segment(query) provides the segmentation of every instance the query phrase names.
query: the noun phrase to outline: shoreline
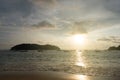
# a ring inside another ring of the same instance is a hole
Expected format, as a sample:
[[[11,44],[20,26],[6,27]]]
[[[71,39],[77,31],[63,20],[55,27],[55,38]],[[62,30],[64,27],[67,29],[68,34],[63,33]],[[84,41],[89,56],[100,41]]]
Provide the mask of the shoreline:
[[[31,73],[26,72],[22,73],[24,72],[18,73],[14,72],[6,73],[0,73],[0,80],[120,80],[120,75],[119,77],[115,77],[111,76],[113,77],[108,76],[104,77],[106,76],[89,76],[85,75],[71,74],[59,72],[51,72],[46,71],[42,72],[35,72],[37,73],[33,72],[29,72]]]

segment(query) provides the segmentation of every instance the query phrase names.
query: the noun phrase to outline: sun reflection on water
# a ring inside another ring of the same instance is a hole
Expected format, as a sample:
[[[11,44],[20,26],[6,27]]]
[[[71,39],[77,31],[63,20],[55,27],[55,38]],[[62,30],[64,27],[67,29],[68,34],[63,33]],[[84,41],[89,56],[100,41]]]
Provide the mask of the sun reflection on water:
[[[88,77],[85,75],[77,75],[75,76],[77,80],[88,80]]]
[[[85,63],[83,59],[82,52],[78,50],[76,50],[76,55],[77,59],[75,64],[78,66],[85,67],[86,67]]]

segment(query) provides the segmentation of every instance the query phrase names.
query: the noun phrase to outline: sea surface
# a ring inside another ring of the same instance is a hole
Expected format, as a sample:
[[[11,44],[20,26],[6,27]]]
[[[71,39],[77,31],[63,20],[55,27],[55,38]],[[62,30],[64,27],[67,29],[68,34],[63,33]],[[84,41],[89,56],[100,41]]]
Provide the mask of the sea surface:
[[[73,74],[78,74],[92,76],[120,76],[120,51],[80,51],[49,51],[51,50],[39,52],[37,51],[17,52],[4,50],[5,51],[0,51],[0,73],[6,72],[35,72],[48,71],[61,72]]]

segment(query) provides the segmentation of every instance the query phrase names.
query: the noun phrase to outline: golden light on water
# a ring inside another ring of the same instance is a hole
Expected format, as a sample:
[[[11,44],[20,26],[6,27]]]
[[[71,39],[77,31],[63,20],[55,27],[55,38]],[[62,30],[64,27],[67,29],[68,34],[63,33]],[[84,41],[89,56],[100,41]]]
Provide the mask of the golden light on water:
[[[77,75],[74,77],[78,80],[88,80],[88,77],[85,75]]]
[[[83,59],[82,52],[77,50],[76,53],[76,57],[77,59],[75,65],[83,67],[86,67],[85,63]]]

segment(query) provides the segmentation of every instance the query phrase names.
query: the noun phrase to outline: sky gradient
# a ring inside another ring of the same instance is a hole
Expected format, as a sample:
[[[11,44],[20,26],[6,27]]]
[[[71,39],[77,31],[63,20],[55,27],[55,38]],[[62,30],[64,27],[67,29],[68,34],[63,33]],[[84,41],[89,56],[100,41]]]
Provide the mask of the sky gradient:
[[[58,46],[63,49],[72,49],[76,48],[72,45],[74,45],[72,42],[71,36],[78,34],[85,35],[86,40],[85,44],[80,46],[81,49],[106,49],[111,46],[118,46],[120,43],[120,7],[120,0],[0,0],[0,49],[8,49],[12,46],[21,43],[28,43],[49,44],[53,44]]]

